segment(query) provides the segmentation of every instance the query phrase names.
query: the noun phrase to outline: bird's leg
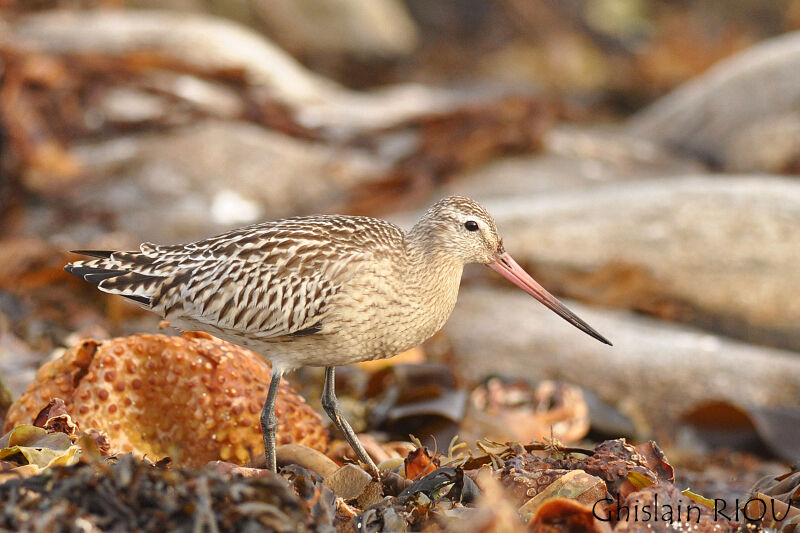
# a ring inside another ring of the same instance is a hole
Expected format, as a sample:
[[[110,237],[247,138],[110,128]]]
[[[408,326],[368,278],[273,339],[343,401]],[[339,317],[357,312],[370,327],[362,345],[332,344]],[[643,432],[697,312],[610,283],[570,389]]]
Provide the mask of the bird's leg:
[[[334,390],[335,386],[334,369],[333,365],[325,368],[325,378],[321,401],[322,406],[338,430],[340,430],[360,461],[367,466],[371,474],[377,478],[379,475],[379,470],[358,439],[350,425],[342,415]]]
[[[277,473],[276,456],[276,434],[278,422],[275,410],[277,395],[283,371],[273,368],[269,389],[261,414],[260,419],[265,448],[266,468],[271,470]]]

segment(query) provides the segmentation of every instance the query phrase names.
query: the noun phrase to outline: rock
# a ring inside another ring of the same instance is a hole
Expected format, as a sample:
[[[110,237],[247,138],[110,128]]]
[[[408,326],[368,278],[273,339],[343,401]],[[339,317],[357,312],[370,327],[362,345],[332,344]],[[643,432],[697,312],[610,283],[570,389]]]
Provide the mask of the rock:
[[[279,466],[295,464],[314,472],[324,479],[332,475],[340,469],[339,465],[319,450],[295,444],[285,444],[276,447],[276,459]],[[266,462],[264,456],[259,456],[252,462],[264,468]]]
[[[277,97],[287,102],[301,102],[323,98],[336,85],[308,71],[282,50],[256,32],[221,18],[186,12],[146,10],[100,10],[88,11],[48,10],[24,17],[14,22],[12,29],[13,41],[16,45],[56,53],[99,53],[111,55],[123,55],[134,51],[160,54],[205,69],[244,68],[254,83],[265,86]]]
[[[797,353],[743,344],[693,329],[635,316],[627,312],[595,309],[567,301],[570,308],[613,342],[614,347],[608,347],[585,335],[557,317],[521,291],[491,287],[467,287],[462,289],[456,309],[443,330],[453,347],[454,362],[466,378],[478,381],[490,374],[510,375],[525,379],[558,379],[572,382],[593,391],[606,400],[646,416],[654,424],[661,423],[698,402],[710,399],[726,399],[752,405],[795,405],[800,394],[800,358]]]
[[[757,121],[745,127],[734,136],[726,147],[723,158],[726,168],[736,172],[748,172],[765,171],[775,173],[789,173],[796,174],[800,173],[800,112],[782,114],[778,117],[767,117]]]
[[[199,77],[186,74],[164,71],[148,73],[148,83],[161,94],[155,95],[153,91],[135,87],[121,86],[110,88],[106,93],[100,93],[96,107],[87,106],[86,114],[99,119],[100,127],[104,121],[123,126],[151,121],[156,124],[173,126],[196,122],[198,114],[220,119],[235,120],[245,116],[245,104],[240,96],[232,88]],[[191,112],[179,105],[175,105],[171,99],[180,99],[191,106]]]
[[[353,464],[346,464],[324,479],[324,485],[331,489],[337,496],[346,500],[354,499],[360,496],[364,491],[372,479],[370,475],[357,465]]]
[[[544,134],[544,153],[500,158],[455,178],[440,188],[431,196],[436,198],[450,194],[462,194],[482,202],[488,199],[552,191],[576,190],[610,182],[622,182],[680,173],[702,171],[701,164],[669,154],[655,143],[639,138],[634,138],[616,129],[583,128],[559,126]]]
[[[134,233],[134,238],[158,242],[178,242],[210,235],[232,227],[304,213],[322,212],[336,201],[340,202],[353,185],[379,176],[384,169],[374,157],[360,151],[335,148],[286,136],[243,122],[210,120],[167,132],[136,135],[75,147],[74,152],[96,176],[106,176],[77,185],[69,196],[72,206],[84,213],[108,213],[118,228]],[[98,236],[80,234],[85,239]]]
[[[150,10],[102,10],[88,11],[50,10],[22,17],[14,21],[9,41],[16,48],[40,50],[51,53],[77,53],[122,56],[129,54],[151,53],[178,61],[200,69],[243,69],[252,83],[263,88],[268,96],[288,105],[297,111],[296,118],[308,127],[324,127],[345,133],[386,126],[419,114],[451,108],[486,94],[484,90],[455,91],[412,84],[389,87],[365,93],[351,91],[306,69],[290,56],[262,35],[228,20],[203,14]]]
[[[297,119],[308,127],[322,127],[337,135],[344,137],[370,130],[377,130],[430,113],[442,113],[470,103],[496,98],[508,92],[490,88],[447,89],[411,83],[380,88],[365,92],[340,91],[332,95],[328,99],[306,105],[298,109]]]
[[[735,177],[702,176],[698,175],[596,187],[576,192],[526,196],[485,203],[495,217],[507,250],[523,265],[527,265],[542,284],[557,293],[610,306],[625,307],[692,324],[740,338],[800,350],[800,232],[800,183],[767,176]]]
[[[292,51],[316,56],[352,54],[364,57],[374,56],[387,58],[406,55],[415,48],[419,40],[418,30],[402,2],[394,0],[250,0],[250,7],[253,15],[265,25],[268,33],[280,44]]]
[[[794,32],[768,40],[717,64],[706,73],[690,81],[637,114],[629,122],[626,130],[633,135],[646,138],[724,166],[728,148],[741,131],[757,122],[777,119],[800,108],[800,32]]]

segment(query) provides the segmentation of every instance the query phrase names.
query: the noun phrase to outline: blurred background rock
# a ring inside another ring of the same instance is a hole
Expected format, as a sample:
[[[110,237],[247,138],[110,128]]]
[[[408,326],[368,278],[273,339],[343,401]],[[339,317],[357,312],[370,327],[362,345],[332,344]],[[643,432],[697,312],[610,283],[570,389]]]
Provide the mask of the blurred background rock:
[[[635,435],[680,440],[671,429],[685,410],[715,399],[745,408],[782,409],[794,421],[800,396],[800,245],[797,241],[800,195],[800,1],[516,0],[431,2],[422,0],[168,0],[43,1],[0,0],[0,372],[17,395],[50,352],[88,334],[98,338],[156,329],[157,318],[97,292],[61,271],[71,248],[130,248],[142,241],[182,242],[260,220],[320,212],[376,214],[404,223],[443,194],[467,194],[491,207],[510,250],[553,292],[583,302],[581,310],[617,344],[613,351],[591,345],[532,302],[520,300],[479,268],[468,269],[462,301],[443,334],[423,348],[430,358],[448,363],[470,387],[494,372],[532,379],[556,378],[577,383],[629,418]],[[759,435],[785,459],[795,453],[775,424]]]

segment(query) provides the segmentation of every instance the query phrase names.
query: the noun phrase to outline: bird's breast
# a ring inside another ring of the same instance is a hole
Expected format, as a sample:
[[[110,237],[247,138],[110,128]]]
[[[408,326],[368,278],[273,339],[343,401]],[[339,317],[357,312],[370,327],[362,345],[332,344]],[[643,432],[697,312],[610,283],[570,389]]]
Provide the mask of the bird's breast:
[[[331,317],[337,325],[334,335],[356,352],[358,360],[374,359],[392,356],[418,345],[436,333],[444,324],[450,315],[456,303],[461,275],[461,268],[453,268],[446,272],[438,271],[416,276],[403,273],[387,276],[375,276],[365,275],[352,281],[339,297]]]

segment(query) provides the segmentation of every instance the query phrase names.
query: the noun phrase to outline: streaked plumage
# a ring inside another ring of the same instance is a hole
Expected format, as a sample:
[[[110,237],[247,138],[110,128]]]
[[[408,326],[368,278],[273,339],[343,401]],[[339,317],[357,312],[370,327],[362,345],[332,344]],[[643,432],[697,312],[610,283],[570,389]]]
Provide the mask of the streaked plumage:
[[[254,225],[184,245],[162,246],[145,242],[134,252],[82,251],[95,259],[70,263],[65,268],[106,292],[122,295],[159,314],[181,330],[201,330],[257,351],[271,360],[277,379],[287,370],[305,365],[330,367],[330,399],[335,407],[332,385],[333,366],[394,355],[419,344],[440,329],[455,306],[463,265],[474,262],[490,265],[589,334],[608,342],[546,293],[514,278],[522,270],[505,254],[492,217],[482,206],[465,197],[449,197],[435,204],[408,233],[387,222],[375,218],[331,215],[300,217]]]

